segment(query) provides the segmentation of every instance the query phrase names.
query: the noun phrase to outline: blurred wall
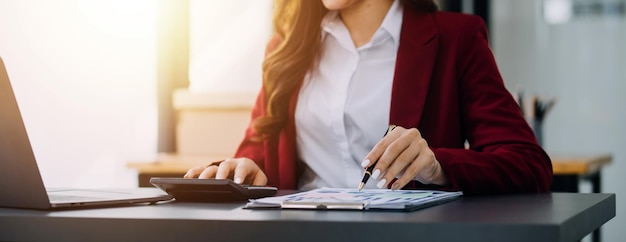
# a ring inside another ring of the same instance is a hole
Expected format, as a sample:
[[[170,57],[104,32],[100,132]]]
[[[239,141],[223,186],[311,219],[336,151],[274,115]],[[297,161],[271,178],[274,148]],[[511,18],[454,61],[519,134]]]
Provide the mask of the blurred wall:
[[[236,0],[220,1],[190,0],[190,43],[189,90],[193,93],[251,93],[254,97],[258,93],[262,80],[262,64],[266,44],[270,38],[272,33],[271,19],[273,4],[273,0]]]
[[[137,183],[134,172],[125,167],[126,162],[152,155],[156,152],[156,0],[53,0],[0,0],[0,55],[5,61],[43,178],[47,186],[58,187],[135,187]]]
[[[626,55],[626,16],[611,14],[590,14],[576,16],[562,23],[552,24],[545,21],[543,9],[544,1],[538,0],[523,1],[515,0],[492,1],[491,43],[502,74],[509,89],[523,88],[527,95],[555,96],[558,100],[552,111],[546,115],[544,130],[544,146],[551,154],[582,154],[613,153],[613,163],[603,169],[603,192],[617,193],[617,215],[603,227],[603,241],[623,241],[626,236],[626,210],[626,200],[620,198],[620,194],[626,194],[626,177],[623,173],[626,169],[626,107]],[[580,1],[584,3],[600,1]]]

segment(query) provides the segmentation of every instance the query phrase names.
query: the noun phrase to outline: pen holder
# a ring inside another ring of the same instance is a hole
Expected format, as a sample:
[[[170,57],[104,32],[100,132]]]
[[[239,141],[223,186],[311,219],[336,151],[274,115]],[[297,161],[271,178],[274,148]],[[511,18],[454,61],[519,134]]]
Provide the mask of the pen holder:
[[[535,119],[531,119],[529,123],[533,131],[537,141],[540,146],[543,146],[543,120],[534,118]]]
[[[515,92],[513,97],[519,106],[522,114],[526,118],[527,122],[532,129],[536,138],[537,142],[540,146],[543,146],[543,122],[545,118],[548,113],[553,107],[556,102],[556,98],[547,98],[534,95],[528,98],[523,95],[523,92],[519,90]]]

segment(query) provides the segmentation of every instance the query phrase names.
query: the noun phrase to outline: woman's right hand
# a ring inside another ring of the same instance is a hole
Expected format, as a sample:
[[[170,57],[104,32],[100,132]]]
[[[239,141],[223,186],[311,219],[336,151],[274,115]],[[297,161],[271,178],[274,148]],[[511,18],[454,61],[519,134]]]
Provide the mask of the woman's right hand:
[[[202,165],[194,167],[188,170],[184,177],[185,178],[193,178],[208,179],[212,178],[219,179],[231,179],[236,183],[240,184],[263,185],[267,185],[267,177],[255,162],[247,158],[229,158],[216,165]]]

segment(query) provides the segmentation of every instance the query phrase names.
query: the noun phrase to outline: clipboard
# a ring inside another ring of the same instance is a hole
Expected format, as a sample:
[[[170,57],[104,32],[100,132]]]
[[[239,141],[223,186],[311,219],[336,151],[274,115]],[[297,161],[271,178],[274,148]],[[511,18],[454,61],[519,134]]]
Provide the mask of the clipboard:
[[[347,203],[329,202],[323,203],[325,202],[304,202],[292,201],[288,200],[282,202],[280,208],[285,209],[300,209],[323,210],[366,210],[368,203],[357,203],[359,202],[351,203]]]
[[[397,190],[395,191],[387,189],[365,189],[361,192],[354,189],[322,188],[314,190],[276,197],[271,197],[252,200],[244,207],[248,209],[290,209],[313,210],[341,210],[364,211],[384,210],[385,211],[413,211],[439,205],[445,203],[450,202],[462,197],[462,192],[451,192],[427,190]]]

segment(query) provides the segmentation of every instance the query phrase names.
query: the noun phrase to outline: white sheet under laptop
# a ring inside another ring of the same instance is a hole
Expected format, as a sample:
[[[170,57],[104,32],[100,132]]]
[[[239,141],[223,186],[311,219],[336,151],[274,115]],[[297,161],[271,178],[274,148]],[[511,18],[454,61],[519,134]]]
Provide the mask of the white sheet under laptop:
[[[171,196],[156,188],[123,189],[111,190],[89,190],[81,189],[71,190],[67,189],[46,191],[32,150],[22,118],[2,58],[0,58],[0,179],[0,207],[8,207],[42,209],[69,207],[113,205],[139,203],[151,203],[159,201],[170,200]]]

